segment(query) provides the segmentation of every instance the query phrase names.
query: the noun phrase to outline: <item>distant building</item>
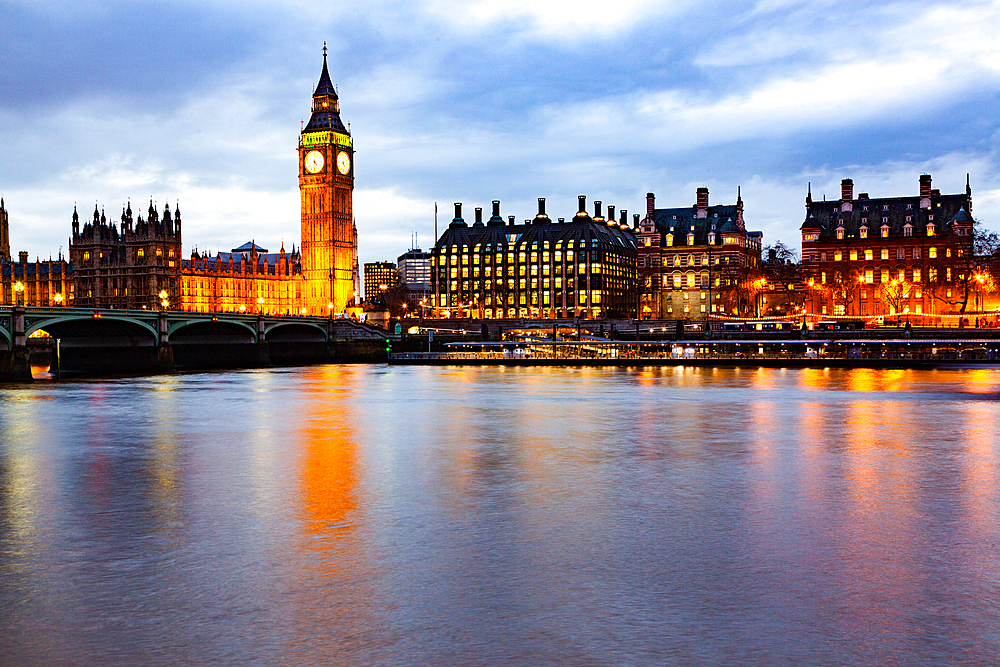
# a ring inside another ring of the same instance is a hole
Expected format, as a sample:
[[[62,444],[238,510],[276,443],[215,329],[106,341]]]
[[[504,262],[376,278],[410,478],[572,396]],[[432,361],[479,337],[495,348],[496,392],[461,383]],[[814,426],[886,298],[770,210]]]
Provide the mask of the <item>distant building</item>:
[[[431,252],[425,252],[418,248],[412,248],[397,258],[397,271],[400,279],[406,286],[412,300],[419,301],[423,299],[429,300],[432,293],[431,282]]]
[[[368,302],[373,302],[380,296],[399,283],[399,276],[396,265],[387,261],[364,264],[364,297]]]
[[[974,299],[974,281],[972,194],[968,179],[964,193],[945,195],[933,188],[931,175],[921,175],[917,195],[874,199],[864,192],[853,198],[853,179],[842,179],[840,200],[813,201],[810,188],[806,198],[806,218],[801,226],[803,279],[811,290],[807,302],[813,313],[821,315],[871,317],[904,313],[921,315],[963,312]]]
[[[4,204],[4,200],[0,196],[0,262],[11,261],[9,233],[9,216]]]
[[[537,215],[523,224],[515,224],[513,215],[505,222],[500,215],[500,201],[493,201],[493,216],[484,225],[481,208],[477,208],[474,224],[470,227],[462,217],[460,202],[455,204],[455,217],[436,243],[432,260],[433,307],[437,316],[499,318],[633,317],[637,309],[636,238],[623,210],[621,223],[615,222],[609,206],[609,220],[602,217],[601,202],[595,202],[595,214],[592,218],[586,211],[586,198],[581,195],[579,211],[568,221],[553,222],[545,212],[545,200],[540,197]]]
[[[755,316],[758,310],[757,291],[762,286],[760,261],[762,233],[745,230],[743,201],[738,191],[736,204],[710,206],[708,188],[697,188],[695,205],[686,207],[656,209],[654,193],[647,193],[647,212],[639,227],[639,271],[641,279],[641,306],[643,319],[707,319],[711,314],[730,316]]]

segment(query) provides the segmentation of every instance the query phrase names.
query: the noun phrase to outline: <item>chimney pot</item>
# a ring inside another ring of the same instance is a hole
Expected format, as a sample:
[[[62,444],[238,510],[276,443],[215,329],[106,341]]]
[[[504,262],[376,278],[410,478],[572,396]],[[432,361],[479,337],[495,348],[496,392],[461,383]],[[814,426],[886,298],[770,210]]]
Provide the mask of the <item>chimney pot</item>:
[[[707,187],[699,187],[696,192],[696,200],[698,209],[703,209],[707,211],[709,204],[709,191]]]
[[[500,200],[493,200],[492,205],[493,209],[492,214],[493,217],[499,217],[500,211]]]
[[[475,210],[475,222],[479,224],[482,224],[482,207],[476,207]]]
[[[578,195],[578,205],[579,203],[578,213],[582,214],[586,214],[586,195]]]
[[[654,212],[655,196],[653,192],[648,192],[646,196],[647,206],[647,217],[652,217]]]
[[[546,215],[545,206],[545,198],[538,198],[538,216],[541,217]]]
[[[515,216],[511,215],[509,216],[508,217],[508,221],[510,226],[514,226],[515,224]]]
[[[457,219],[461,219],[462,215],[462,204],[461,202],[457,202],[454,204],[455,208],[455,218]]]
[[[602,218],[602,202],[599,200],[595,200],[594,204],[595,208],[595,213],[594,218]]]
[[[628,213],[626,209],[622,209],[620,212],[620,224],[625,225],[627,224],[628,217],[627,213]]]
[[[609,205],[607,208],[608,213],[607,218],[609,222],[614,222],[615,218],[615,211],[616,207],[613,205]]]

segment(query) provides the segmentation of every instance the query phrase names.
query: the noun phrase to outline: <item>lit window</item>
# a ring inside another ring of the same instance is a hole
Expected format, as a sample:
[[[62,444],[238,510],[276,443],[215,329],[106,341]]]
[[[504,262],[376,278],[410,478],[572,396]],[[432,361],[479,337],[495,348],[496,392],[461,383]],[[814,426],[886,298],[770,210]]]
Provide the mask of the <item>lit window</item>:
[[[835,262],[839,262],[843,260],[843,255],[842,251],[838,250],[837,249],[834,253],[834,260]]]
[[[890,274],[889,269],[882,269],[880,278],[882,283],[886,283],[890,282]]]
[[[927,237],[931,237],[935,235],[935,229],[934,225],[929,223],[927,226]]]
[[[866,269],[865,272],[864,281],[869,284],[874,284],[874,274],[873,269]]]
[[[917,283],[921,282],[921,269],[917,268],[914,268],[912,274],[913,272],[913,283]]]
[[[931,259],[936,259],[937,257],[937,248],[935,247],[930,247],[928,253],[928,257]]]
[[[873,250],[869,248],[870,249],[865,249],[865,261],[869,261],[873,260]]]
[[[860,238],[864,239],[867,238],[868,228],[864,226],[861,226],[859,230]]]

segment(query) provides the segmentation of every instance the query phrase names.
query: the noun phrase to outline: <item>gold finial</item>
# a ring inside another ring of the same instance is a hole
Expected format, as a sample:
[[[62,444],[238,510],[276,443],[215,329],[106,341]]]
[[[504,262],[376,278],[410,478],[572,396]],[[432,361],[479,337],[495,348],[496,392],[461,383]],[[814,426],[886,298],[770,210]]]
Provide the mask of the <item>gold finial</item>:
[[[327,55],[327,46],[326,41],[324,41],[323,51],[324,59]]]

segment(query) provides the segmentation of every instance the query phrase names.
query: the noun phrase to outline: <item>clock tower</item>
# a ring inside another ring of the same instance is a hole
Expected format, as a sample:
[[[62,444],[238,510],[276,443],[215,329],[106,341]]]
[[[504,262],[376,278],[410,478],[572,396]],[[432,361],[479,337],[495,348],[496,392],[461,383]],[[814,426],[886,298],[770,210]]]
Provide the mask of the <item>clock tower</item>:
[[[304,281],[302,303],[310,315],[326,315],[331,311],[341,313],[354,297],[354,243],[352,200],[354,177],[353,146],[351,136],[340,118],[338,95],[332,84],[327,65],[327,50],[324,43],[322,72],[313,96],[311,119],[301,132],[298,151],[301,216],[301,264]]]

